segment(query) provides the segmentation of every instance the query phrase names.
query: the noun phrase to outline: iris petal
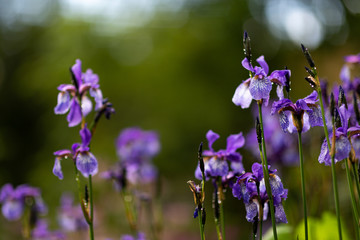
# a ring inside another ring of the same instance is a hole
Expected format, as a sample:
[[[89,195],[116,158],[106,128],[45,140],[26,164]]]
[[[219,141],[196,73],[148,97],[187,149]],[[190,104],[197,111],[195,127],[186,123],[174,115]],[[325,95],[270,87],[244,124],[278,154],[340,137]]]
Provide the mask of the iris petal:
[[[92,153],[88,152],[80,152],[77,157],[76,160],[76,165],[78,170],[82,173],[84,177],[88,177],[90,175],[95,175],[98,171],[98,165],[97,161],[95,157]]]

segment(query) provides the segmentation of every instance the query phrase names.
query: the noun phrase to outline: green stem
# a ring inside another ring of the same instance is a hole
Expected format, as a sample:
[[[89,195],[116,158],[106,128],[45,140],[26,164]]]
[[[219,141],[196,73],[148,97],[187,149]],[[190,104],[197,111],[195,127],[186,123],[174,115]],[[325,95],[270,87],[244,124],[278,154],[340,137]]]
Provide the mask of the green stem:
[[[276,226],[275,213],[272,193],[269,181],[269,176],[267,159],[265,141],[263,126],[262,111],[262,103],[258,100],[259,119],[261,130],[261,135],[262,149],[260,149],[260,153],[262,150],[262,164],[264,175],[265,184],[269,199],[270,204],[270,213],[272,222],[272,226],[273,230],[274,240],[277,240],[277,233]]]
[[[220,206],[220,215],[221,227],[222,239],[225,240],[225,222],[224,215],[223,202],[221,199],[219,204]]]
[[[93,199],[92,182],[92,175],[90,174],[88,178],[89,190],[89,196],[90,212],[90,216],[89,231],[90,239],[93,240],[94,240],[94,230],[93,226],[94,218],[93,203]]]
[[[129,224],[131,230],[133,234],[136,234],[137,232],[136,216],[134,208],[132,206],[132,201],[133,197],[125,190],[122,190],[120,194],[124,203],[125,209],[125,214]]]
[[[259,219],[260,223],[259,236],[259,240],[262,240],[262,233],[263,217],[263,203],[260,196],[260,187],[258,183],[257,185],[257,189],[259,205]],[[260,147],[261,147],[260,143],[259,146]]]
[[[358,199],[360,199],[360,191],[359,176],[357,173],[358,173],[357,167],[356,167],[355,163],[352,162],[352,173],[355,180],[356,187],[358,195]]]
[[[334,195],[335,205],[337,218],[338,228],[339,239],[341,240],[342,239],[341,226],[340,213],[339,200],[337,182],[335,167],[334,154],[332,154],[331,159],[331,166],[332,178]],[[331,148],[328,131],[326,123],[323,102],[322,98],[321,89],[319,86],[317,90],[320,103],[321,111],[323,122],[324,131],[328,147],[328,152],[331,153]],[[318,79],[317,75],[316,76]]]
[[[349,167],[349,160],[347,159],[345,159],[346,163],[345,162],[346,169],[347,179],[349,187],[349,190],[351,198],[353,212],[355,223],[355,231],[357,239],[359,239],[359,215],[357,206],[355,197],[354,192],[353,182],[351,178],[351,175]]]
[[[198,209],[199,217],[198,215],[200,230],[201,240],[205,240],[204,230],[204,226],[202,222],[202,216],[203,218],[202,213],[202,209]]]
[[[300,166],[301,184],[302,191],[303,205],[304,216],[305,232],[305,239],[307,240],[308,238],[308,231],[307,212],[306,196],[305,185],[305,178],[304,169],[303,152],[302,145],[301,132],[298,132],[298,142],[299,150]]]

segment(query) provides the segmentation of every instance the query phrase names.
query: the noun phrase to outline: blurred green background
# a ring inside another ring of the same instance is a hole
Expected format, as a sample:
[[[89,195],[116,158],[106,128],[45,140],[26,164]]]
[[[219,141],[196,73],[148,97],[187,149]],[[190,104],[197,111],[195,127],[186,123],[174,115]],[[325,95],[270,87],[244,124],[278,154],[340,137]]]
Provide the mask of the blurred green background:
[[[79,141],[78,128],[67,128],[66,116],[56,116],[53,111],[56,101],[58,85],[70,82],[69,68],[78,57],[83,63],[83,70],[90,68],[100,76],[100,83],[103,93],[114,105],[116,113],[110,121],[101,120],[91,147],[99,162],[101,171],[106,170],[117,161],[114,142],[121,129],[132,126],[159,131],[163,150],[155,160],[163,182],[163,200],[164,226],[162,239],[198,239],[198,222],[192,219],[193,199],[185,181],[192,179],[197,162],[196,156],[199,143],[205,140],[205,134],[210,129],[220,134],[221,138],[215,145],[215,149],[225,148],[226,136],[242,131],[246,134],[253,125],[250,109],[242,110],[230,101],[235,90],[248,73],[241,67],[243,30],[247,30],[251,38],[254,58],[264,54],[270,66],[270,71],[287,67],[292,70],[292,99],[306,96],[312,91],[304,79],[306,74],[303,68],[306,63],[300,48],[300,42],[309,47],[318,67],[319,74],[330,82],[339,82],[338,76],[343,63],[343,56],[360,52],[360,34],[359,21],[360,5],[359,1],[315,0],[128,0],[12,0],[0,0],[0,186],[10,181],[15,185],[26,183],[42,188],[44,201],[49,205],[49,214],[52,226],[56,226],[56,211],[62,191],[76,192],[71,163],[64,164],[64,180],[60,181],[51,173],[54,161],[53,152],[59,149],[69,148],[73,142]],[[324,211],[334,212],[333,207],[330,168],[318,164],[316,155],[320,152],[321,130],[315,129],[312,133],[311,149],[305,152],[308,180],[309,216],[320,217]],[[112,192],[111,184],[95,176],[95,203],[104,220],[99,222],[96,233],[100,239],[105,236],[117,238],[128,230],[125,221],[120,215],[122,206],[119,197]],[[284,184],[291,191],[285,206],[292,232],[300,222],[302,217],[300,186],[297,167],[279,167]],[[249,239],[251,226],[246,222],[243,203],[233,198],[228,191],[225,207],[228,239]],[[338,163],[342,211],[348,233],[352,234],[351,212],[344,170]],[[215,239],[211,209],[211,189],[207,189],[208,224],[206,231],[209,239]],[[0,231],[2,236],[11,236],[15,239],[17,228],[0,217]],[[256,159],[243,149],[244,165],[248,168]]]

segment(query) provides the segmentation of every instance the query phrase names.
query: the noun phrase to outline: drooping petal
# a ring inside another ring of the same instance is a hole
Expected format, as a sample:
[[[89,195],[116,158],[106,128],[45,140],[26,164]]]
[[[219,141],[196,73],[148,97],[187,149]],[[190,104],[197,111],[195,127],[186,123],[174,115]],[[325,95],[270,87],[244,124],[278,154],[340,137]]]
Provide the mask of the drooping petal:
[[[4,202],[7,198],[10,198],[14,191],[14,190],[11,184],[9,183],[7,184],[6,184],[1,188],[0,195],[0,203]]]
[[[67,92],[59,92],[57,99],[57,104],[55,108],[54,109],[55,114],[64,114],[69,110],[70,106],[70,94]]]
[[[301,110],[305,110],[312,111],[308,106],[305,100],[304,99],[300,99],[296,101],[295,106],[296,104],[296,109],[298,109],[298,111]]]
[[[318,158],[319,163],[324,163],[326,166],[330,166],[331,164],[330,156],[329,153],[326,138],[321,146],[321,149],[320,154]]]
[[[238,86],[233,96],[232,101],[235,105],[240,106],[244,109],[249,107],[253,98],[252,97],[249,88],[250,80],[252,79],[247,79]]]
[[[89,83],[93,86],[95,86],[97,83],[98,85],[99,79],[98,75],[93,73],[92,69],[87,69],[85,73],[84,72],[83,77],[84,83]]]
[[[246,69],[252,72],[254,71],[254,70],[251,64],[247,58],[244,58],[242,61],[242,66]]]
[[[23,213],[23,211],[24,207],[22,202],[17,200],[8,200],[7,202],[6,200],[2,206],[2,212],[5,218],[10,221],[14,221],[20,219]]]
[[[306,103],[310,104],[314,104],[319,100],[317,99],[318,95],[317,92],[314,90],[311,94],[304,98],[303,101],[304,99]]]
[[[274,174],[270,174],[270,178],[269,181],[271,189],[272,195],[280,195],[282,194],[284,190],[283,185],[280,178],[278,176]]]
[[[264,176],[263,173],[262,165],[261,164],[256,162],[256,163],[253,164],[251,168],[252,171],[254,175],[258,181],[262,181],[261,180],[263,177]]]
[[[70,155],[72,155],[72,152],[71,151],[67,149],[62,149],[64,150],[59,150],[53,153],[55,156],[60,157],[64,157]]]
[[[73,73],[78,86],[79,87],[81,86],[82,82],[82,76],[81,61],[82,60],[76,59],[76,63],[71,67],[72,73]]]
[[[280,112],[279,115],[279,119],[280,125],[283,131],[286,132],[288,130],[289,124],[289,119],[287,115],[286,116],[285,112]]]
[[[158,172],[156,168],[151,164],[145,164],[140,167],[140,172],[141,182],[143,183],[147,183],[151,182],[155,180],[158,174]]]
[[[277,112],[281,109],[287,107],[292,106],[292,103],[291,100],[284,98],[286,99],[278,100],[280,101],[275,101],[272,105],[271,111],[271,115],[275,114]],[[290,107],[292,108],[294,107]]]
[[[341,70],[340,73],[340,78],[341,80],[344,84],[345,88],[348,88],[349,84],[350,86],[351,79],[351,75],[349,66],[345,65],[344,65]]]
[[[323,122],[322,117],[321,110],[319,106],[315,107],[310,109],[313,111],[307,111],[309,118],[309,122],[311,127],[318,126],[323,126]]]
[[[267,63],[264,58],[264,56],[259,56],[261,57],[257,58],[257,60],[256,60],[264,71],[265,71],[266,75],[268,75],[269,71],[269,67]]]
[[[102,91],[99,89],[90,89],[90,95],[94,98],[95,102],[95,109],[96,111],[100,109],[103,105],[103,98]]]
[[[95,175],[98,171],[98,164],[96,159],[94,155],[90,152],[80,152],[77,157],[76,160],[76,165],[78,170],[82,173],[84,177],[88,177],[90,175]]]
[[[272,83],[271,82],[268,78],[265,77],[261,79],[260,78],[254,79],[256,78],[251,79],[250,83],[249,90],[253,99],[258,100],[265,99],[269,98],[272,87]]]
[[[89,129],[88,129],[86,124],[85,123],[85,127],[79,131],[81,138],[83,147],[84,146],[88,146],[90,144],[91,138],[91,133]]]
[[[243,166],[242,162],[231,162],[230,166],[231,166],[232,171],[236,174],[242,174],[246,171],[245,170]]]
[[[275,206],[275,216],[276,222],[288,223],[287,222],[287,220],[285,212],[282,204],[278,204],[280,205]]]
[[[229,170],[229,167],[227,162],[219,159],[215,157],[214,157],[209,160],[209,174],[214,177],[220,176],[221,177],[227,175]]]
[[[237,149],[243,147],[245,143],[245,139],[241,131],[239,134],[235,134],[231,135],[227,138],[227,144],[226,151],[229,153],[235,152]]]
[[[71,100],[71,105],[69,114],[67,116],[68,126],[71,127],[77,126],[82,120],[82,115],[81,108],[76,98],[73,98],[72,102]]]
[[[255,217],[257,217],[258,213],[258,207],[257,203],[256,203],[253,201],[249,203],[245,203],[246,214],[246,218],[248,222],[253,222],[255,221]]]
[[[335,163],[344,159],[348,157],[351,149],[351,146],[349,140],[344,136],[340,136],[340,137],[336,139],[335,144],[336,153],[335,154]]]
[[[206,137],[208,141],[208,146],[211,151],[213,151],[212,144],[213,146],[213,144],[220,136],[216,133],[211,130],[209,130],[206,135]]]
[[[276,89],[276,92],[279,99],[280,100],[284,99],[283,86],[279,85],[278,85]]]
[[[83,116],[86,116],[91,112],[92,108],[92,103],[90,99],[85,95],[82,98],[81,103],[81,107]]]
[[[54,165],[53,170],[53,174],[59,178],[61,181],[63,178],[63,174],[61,166],[61,160],[58,156],[57,158],[56,156]]]

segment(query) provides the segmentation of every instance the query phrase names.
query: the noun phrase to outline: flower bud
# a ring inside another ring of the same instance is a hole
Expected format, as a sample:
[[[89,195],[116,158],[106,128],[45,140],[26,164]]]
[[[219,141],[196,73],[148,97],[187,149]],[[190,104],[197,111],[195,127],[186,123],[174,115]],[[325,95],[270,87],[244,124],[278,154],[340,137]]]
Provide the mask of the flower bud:
[[[330,100],[330,113],[333,119],[334,115],[335,107],[335,102],[333,93],[331,93]]]
[[[344,104],[346,109],[348,109],[347,101],[345,95],[344,90],[340,85],[339,87],[339,95],[338,104],[339,108],[342,104]]]
[[[256,124],[255,128],[256,126],[256,131],[258,144],[261,144],[262,135],[260,121],[259,123],[259,119],[258,116],[256,120]]]
[[[245,30],[243,38],[243,44],[244,52],[245,56],[250,63],[251,61],[251,53],[250,38]]]
[[[309,64],[311,68],[315,68],[315,64],[307,48],[302,44],[301,43],[301,47],[305,57]]]

